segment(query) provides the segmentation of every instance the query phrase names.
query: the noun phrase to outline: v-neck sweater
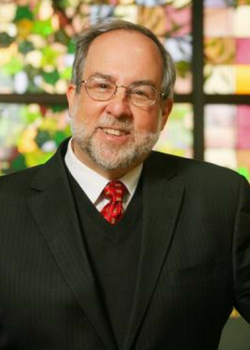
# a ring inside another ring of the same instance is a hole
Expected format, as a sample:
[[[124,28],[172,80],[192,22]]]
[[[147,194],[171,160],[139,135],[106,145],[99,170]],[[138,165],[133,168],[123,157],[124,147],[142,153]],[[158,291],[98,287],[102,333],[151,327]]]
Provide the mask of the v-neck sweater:
[[[107,320],[113,331],[119,349],[121,349],[125,340],[133,306],[136,286],[137,276],[140,254],[142,234],[142,195],[141,184],[139,183],[135,193],[128,207],[122,220],[115,225],[112,225],[105,220],[88,198],[73,177],[69,173],[69,179],[73,194],[83,238],[84,243],[96,282],[96,285]]]

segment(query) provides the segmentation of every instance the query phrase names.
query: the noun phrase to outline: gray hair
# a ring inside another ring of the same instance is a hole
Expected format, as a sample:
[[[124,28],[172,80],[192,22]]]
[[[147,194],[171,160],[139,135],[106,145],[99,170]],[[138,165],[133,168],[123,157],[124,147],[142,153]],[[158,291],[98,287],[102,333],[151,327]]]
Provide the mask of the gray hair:
[[[112,18],[101,22],[88,28],[81,33],[77,38],[76,45],[76,53],[73,65],[72,77],[71,82],[77,86],[76,92],[79,93],[80,89],[80,83],[82,79],[84,68],[85,63],[89,48],[94,39],[103,34],[111,31],[118,30],[122,30],[133,31],[138,32],[150,38],[157,46],[160,52],[162,58],[163,64],[163,74],[162,85],[161,90],[163,94],[163,99],[172,98],[173,96],[175,80],[176,80],[176,73],[174,63],[168,51],[164,47],[157,37],[152,31],[147,28],[143,26],[126,21],[115,19]]]

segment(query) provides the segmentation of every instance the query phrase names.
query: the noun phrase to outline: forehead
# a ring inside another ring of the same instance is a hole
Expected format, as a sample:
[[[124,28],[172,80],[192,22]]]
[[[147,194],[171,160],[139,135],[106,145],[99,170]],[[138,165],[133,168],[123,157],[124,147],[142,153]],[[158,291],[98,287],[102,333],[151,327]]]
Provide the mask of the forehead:
[[[84,73],[84,78],[96,73],[106,74],[111,76],[115,79],[126,80],[130,81],[146,79],[147,80],[151,79],[157,84],[161,83],[163,71],[163,63],[159,48],[158,47],[155,42],[148,37],[138,32],[118,29],[100,35],[92,42],[89,48],[85,64]]]

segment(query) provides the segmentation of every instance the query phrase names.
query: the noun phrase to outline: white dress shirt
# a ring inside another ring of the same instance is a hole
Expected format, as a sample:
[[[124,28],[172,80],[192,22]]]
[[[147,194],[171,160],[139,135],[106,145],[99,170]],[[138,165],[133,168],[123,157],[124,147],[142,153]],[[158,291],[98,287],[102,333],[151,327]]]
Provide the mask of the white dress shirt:
[[[102,194],[104,188],[110,180],[107,179],[91,169],[79,160],[74,153],[72,147],[72,138],[68,144],[67,151],[65,157],[65,162],[67,167],[71,174],[78,183],[92,203],[94,204],[98,211],[101,211],[104,206],[109,202]],[[136,189],[142,171],[143,165],[141,164],[135,168],[125,175],[117,180],[120,180],[127,187],[128,193],[124,196],[123,203],[124,211],[126,209]]]

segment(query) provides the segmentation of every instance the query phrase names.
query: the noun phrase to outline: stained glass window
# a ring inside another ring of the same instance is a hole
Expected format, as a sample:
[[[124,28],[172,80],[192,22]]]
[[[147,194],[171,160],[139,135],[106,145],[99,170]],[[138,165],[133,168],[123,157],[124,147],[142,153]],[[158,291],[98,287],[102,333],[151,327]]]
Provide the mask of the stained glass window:
[[[159,139],[155,147],[156,150],[164,153],[168,153],[191,158],[193,155],[193,139],[192,135],[193,129],[193,115],[192,106],[189,104],[175,104],[173,110],[169,119],[164,129],[161,134]]]
[[[67,112],[64,106],[47,106],[35,104],[26,105],[20,104],[0,104],[0,174],[4,174],[36,165],[44,162],[50,158],[60,144],[70,133],[68,122]]]
[[[249,1],[229,1],[223,0],[219,1],[205,0],[204,17],[205,24],[204,28],[205,62],[204,70],[206,79],[205,84],[205,92],[211,94],[215,93],[224,94],[250,94],[250,20],[250,5]]]
[[[191,0],[159,1],[94,1],[68,0],[55,1],[49,0],[21,0],[17,1],[5,2],[1,4],[0,19],[0,93],[4,94],[15,93],[39,93],[62,94],[66,92],[67,82],[70,78],[74,47],[74,36],[90,23],[96,22],[98,18],[116,17],[146,25],[155,32],[173,55],[176,61],[178,73],[178,83],[176,88],[179,93],[191,92],[191,73],[190,69],[191,55]]]
[[[142,24],[153,30],[173,56],[178,72],[178,77],[175,92],[184,97],[182,103],[176,105],[155,149],[191,157],[194,156],[194,135],[193,120],[199,124],[203,115],[193,115],[192,98],[192,81],[191,65],[193,50],[191,12],[196,9],[191,0],[108,0],[104,1],[58,0],[5,0],[1,2],[0,21],[0,101],[2,101],[0,112],[0,127],[1,169],[7,172],[14,168],[14,162],[10,163],[6,154],[17,147],[17,153],[21,155],[24,150],[18,145],[26,127],[28,129],[27,134],[31,133],[31,124],[22,116],[37,108],[38,132],[45,120],[55,120],[54,125],[58,123],[58,113],[66,118],[66,105],[61,107],[61,113],[47,101],[46,113],[42,114],[43,107],[37,104],[8,104],[10,100],[14,103],[17,96],[44,96],[42,104],[46,105],[46,94],[56,97],[64,95],[70,78],[74,52],[74,37],[85,27],[101,18],[115,17]],[[250,87],[250,29],[249,0],[203,0],[204,16],[204,55],[205,93],[211,95],[215,94],[248,95]],[[249,148],[245,140],[250,139],[250,132],[248,127],[249,113],[248,105],[210,105],[205,108],[205,147],[204,158],[244,172],[248,171]],[[26,152],[25,161],[21,167],[33,165]],[[44,150],[44,157],[36,157],[36,162],[41,162],[50,154]],[[65,123],[65,131],[59,130],[65,135],[70,132]],[[56,135],[51,130],[46,133],[52,138]],[[224,137],[219,136],[223,130]],[[237,116],[244,114],[244,118]]]
[[[201,147],[205,160],[235,169],[250,180],[250,19],[250,0],[202,0],[204,20],[204,91],[210,98],[210,103],[206,105],[206,95],[204,100],[205,112],[203,129],[203,115],[195,112],[195,107],[200,101],[191,89],[197,67],[193,66],[194,75],[191,69],[194,43],[191,25],[203,14],[199,13],[192,20],[191,16],[201,2],[188,0],[53,0],[1,0],[0,9],[0,175],[29,167],[46,161],[55,151],[60,142],[70,135],[67,106],[60,104],[70,78],[74,52],[74,37],[85,27],[101,18],[115,17],[142,24],[153,30],[173,56],[176,65],[178,76],[175,91],[182,103],[176,103],[172,114],[154,149],[189,157],[193,157],[197,148]],[[230,98],[246,96],[244,103],[232,104]],[[17,102],[19,95],[28,99],[27,104]],[[199,140],[203,140],[203,131],[205,138],[204,145],[201,141],[195,146],[194,138],[198,135]],[[218,104],[218,99],[226,94],[227,101]],[[47,94],[54,96],[53,104],[50,104]],[[37,103],[30,103],[31,96]],[[39,101],[41,95],[43,103]]]
[[[70,77],[74,54],[74,38],[83,28],[95,22],[100,18],[116,17],[145,25],[153,31],[171,53],[175,61],[178,73],[176,93],[191,93],[191,70],[190,66],[192,55],[191,28],[191,0],[160,1],[156,0],[83,1],[79,0],[16,0],[16,1],[2,1],[0,15],[0,101],[3,101],[0,108],[0,173],[6,173],[34,165],[43,162],[51,156],[62,139],[69,135],[66,106],[57,106],[33,104],[7,104],[3,97],[15,94],[23,95],[50,94],[55,96],[65,94]],[[175,106],[175,111],[157,146],[162,151],[170,151],[183,155],[192,156],[192,125],[191,106]],[[177,140],[177,131],[181,139]]]
[[[63,106],[49,106],[34,104],[25,105],[21,104],[0,104],[0,175],[30,167],[44,162],[49,159],[56,150],[58,146],[66,137],[70,136],[70,129],[67,109]],[[155,149],[162,152],[167,152],[184,156],[192,157],[192,124],[193,120],[192,109],[190,105],[182,104],[176,104],[169,120],[160,137]]]
[[[243,175],[250,181],[250,105],[207,105],[205,109],[205,144],[206,148],[205,155],[205,160],[234,169]]]

